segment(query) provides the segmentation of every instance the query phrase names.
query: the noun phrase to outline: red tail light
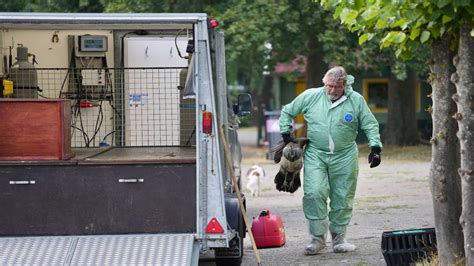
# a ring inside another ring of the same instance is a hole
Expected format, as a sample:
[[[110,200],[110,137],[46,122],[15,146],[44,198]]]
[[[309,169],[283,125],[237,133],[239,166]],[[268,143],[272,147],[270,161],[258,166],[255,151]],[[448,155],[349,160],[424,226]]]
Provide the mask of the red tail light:
[[[214,28],[218,26],[219,24],[219,22],[217,20],[213,19],[212,18],[209,22],[211,28]]]
[[[215,217],[213,217],[209,222],[206,228],[206,232],[209,234],[220,234],[224,233],[224,229],[223,228]]]
[[[202,125],[203,127],[203,133],[207,134],[211,134],[212,132],[212,113],[210,112],[204,111],[202,115],[203,117]]]

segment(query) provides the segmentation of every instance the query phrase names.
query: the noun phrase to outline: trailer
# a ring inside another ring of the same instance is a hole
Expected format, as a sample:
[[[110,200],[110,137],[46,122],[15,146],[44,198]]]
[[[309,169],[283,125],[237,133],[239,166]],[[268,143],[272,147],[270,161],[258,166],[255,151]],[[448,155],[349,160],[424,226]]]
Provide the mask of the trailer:
[[[225,62],[224,35],[215,29],[217,22],[208,18],[206,14],[78,14],[56,13],[0,13],[1,75],[0,124],[0,204],[3,213],[0,222],[0,265],[19,264],[75,265],[84,264],[112,265],[135,264],[176,265],[197,265],[200,255],[213,251],[218,265],[240,265],[246,229],[231,176],[234,172],[239,187],[241,154],[238,138],[239,116],[250,114],[252,108],[251,95],[241,94],[233,101],[227,89]],[[227,145],[233,165],[226,164],[223,144]]]

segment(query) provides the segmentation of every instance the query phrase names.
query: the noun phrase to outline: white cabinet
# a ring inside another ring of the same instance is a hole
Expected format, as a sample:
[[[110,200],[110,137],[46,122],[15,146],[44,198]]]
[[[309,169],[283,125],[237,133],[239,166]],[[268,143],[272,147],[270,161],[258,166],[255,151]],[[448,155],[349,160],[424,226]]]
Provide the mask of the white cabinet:
[[[129,37],[124,40],[125,89],[126,105],[126,128],[125,137],[127,146],[174,146],[180,144],[180,93],[178,89],[179,81],[179,73],[181,69],[187,67],[187,60],[179,56],[175,43],[175,37]],[[182,56],[186,55],[187,38],[178,38],[176,41]]]

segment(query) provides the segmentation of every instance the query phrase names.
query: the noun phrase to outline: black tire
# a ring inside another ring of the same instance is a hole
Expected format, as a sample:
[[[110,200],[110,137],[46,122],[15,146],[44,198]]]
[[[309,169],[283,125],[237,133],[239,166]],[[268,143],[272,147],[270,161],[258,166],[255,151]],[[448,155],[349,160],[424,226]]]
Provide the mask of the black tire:
[[[242,257],[238,258],[219,258],[215,260],[216,266],[240,266],[242,263]]]
[[[239,230],[239,237],[240,235],[239,243],[239,247],[241,251],[241,256],[239,257],[230,257],[228,258],[224,257],[220,257],[215,259],[216,266],[240,266],[242,263],[243,253],[243,249],[244,229],[244,224],[242,214],[238,224]]]

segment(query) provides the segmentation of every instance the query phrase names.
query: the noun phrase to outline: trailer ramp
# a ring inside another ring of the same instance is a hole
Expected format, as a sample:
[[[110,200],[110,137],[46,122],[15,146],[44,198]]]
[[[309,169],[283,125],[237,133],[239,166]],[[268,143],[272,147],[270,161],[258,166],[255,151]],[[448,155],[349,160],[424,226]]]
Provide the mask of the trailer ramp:
[[[131,234],[129,235],[100,235],[78,236],[50,236],[28,237],[0,237],[0,265],[197,265],[199,258],[199,248],[192,234]]]

